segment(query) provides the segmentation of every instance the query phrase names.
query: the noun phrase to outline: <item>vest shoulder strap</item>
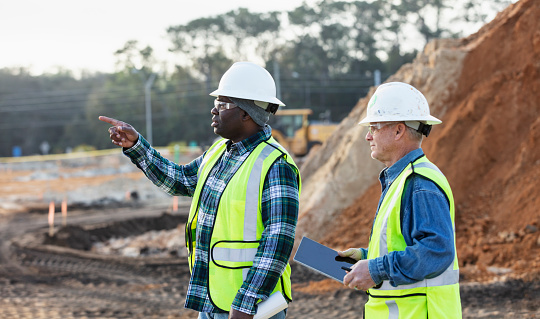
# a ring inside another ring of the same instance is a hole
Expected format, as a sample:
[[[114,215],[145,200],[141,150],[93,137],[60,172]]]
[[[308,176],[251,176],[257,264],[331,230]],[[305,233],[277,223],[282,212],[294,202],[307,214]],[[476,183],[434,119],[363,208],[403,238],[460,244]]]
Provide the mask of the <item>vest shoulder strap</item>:
[[[223,151],[226,146],[227,139],[220,139],[211,146],[207,151],[204,156],[197,174],[199,178],[201,174],[201,173],[208,162],[212,157],[212,155],[216,152],[218,152]]]

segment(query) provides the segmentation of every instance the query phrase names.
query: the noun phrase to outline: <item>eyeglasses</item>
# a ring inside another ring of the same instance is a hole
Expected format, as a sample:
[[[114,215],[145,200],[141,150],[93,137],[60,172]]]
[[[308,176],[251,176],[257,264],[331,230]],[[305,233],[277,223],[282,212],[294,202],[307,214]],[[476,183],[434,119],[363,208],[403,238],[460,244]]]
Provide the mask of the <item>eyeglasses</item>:
[[[392,124],[394,123],[377,123],[369,125],[368,131],[371,136],[375,135],[379,130],[388,125]]]
[[[237,105],[233,103],[220,101],[216,99],[215,101],[214,99],[214,105],[218,112],[224,110],[229,110],[233,108],[237,107]]]

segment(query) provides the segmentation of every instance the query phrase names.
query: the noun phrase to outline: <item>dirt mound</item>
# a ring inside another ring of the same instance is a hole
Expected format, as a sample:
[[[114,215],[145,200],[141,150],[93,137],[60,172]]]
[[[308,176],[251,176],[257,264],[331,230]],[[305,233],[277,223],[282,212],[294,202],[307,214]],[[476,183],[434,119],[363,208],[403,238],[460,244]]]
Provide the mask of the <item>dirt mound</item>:
[[[116,222],[99,227],[94,226],[88,229],[75,225],[70,225],[60,228],[52,237],[45,233],[43,244],[60,246],[89,251],[93,245],[98,242],[103,242],[112,238],[120,238],[138,235],[154,230],[168,230],[175,229],[178,225],[186,222],[186,216],[182,215],[172,215],[164,212],[160,217],[155,218],[151,217],[137,218],[125,221]]]
[[[458,256],[465,280],[485,280],[497,275],[529,279],[539,277],[540,269],[540,195],[538,185],[540,178],[540,30],[540,2],[533,0],[522,0],[508,8],[473,36],[458,40],[439,40],[429,43],[412,63],[401,68],[389,81],[402,81],[412,84],[425,94],[430,104],[432,114],[443,120],[443,124],[435,127],[423,144],[424,152],[446,175],[453,189],[456,205],[456,221]],[[360,100],[348,117],[342,122],[335,135],[316,154],[312,154],[303,167],[304,186],[298,236],[306,235],[337,248],[353,246],[366,247],[380,192],[377,176],[383,165],[370,158],[365,129],[355,124],[364,116],[366,104],[374,91],[373,88],[365,99]]]

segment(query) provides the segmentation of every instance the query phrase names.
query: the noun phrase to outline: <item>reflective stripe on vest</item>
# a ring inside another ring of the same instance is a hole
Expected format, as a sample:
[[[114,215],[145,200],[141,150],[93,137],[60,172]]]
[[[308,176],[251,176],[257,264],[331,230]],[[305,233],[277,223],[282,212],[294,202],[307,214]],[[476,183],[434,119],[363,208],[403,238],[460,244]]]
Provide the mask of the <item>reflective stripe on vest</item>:
[[[400,285],[394,288],[388,281],[384,281],[381,287],[375,290],[400,290],[416,288],[423,287],[431,287],[447,285],[455,284],[459,282],[459,270],[454,270],[454,262],[452,262],[443,273],[436,277],[435,278],[427,279],[411,284],[405,285]]]
[[[232,248],[227,248],[217,247],[212,250],[212,254],[214,259],[218,260],[236,262],[244,262],[253,261],[257,251],[257,248],[236,249]]]
[[[392,300],[386,300],[385,303],[387,305],[389,313],[388,319],[399,319],[399,308],[397,305],[396,301]]]
[[[250,174],[247,185],[245,210],[244,225],[244,241],[252,241],[257,240],[257,232],[256,228],[257,222],[257,214],[249,214],[249,212],[257,212],[259,203],[258,199],[259,191],[259,186],[261,182],[261,175],[265,158],[278,148],[277,145],[271,146],[273,145],[267,144],[258,156]]]

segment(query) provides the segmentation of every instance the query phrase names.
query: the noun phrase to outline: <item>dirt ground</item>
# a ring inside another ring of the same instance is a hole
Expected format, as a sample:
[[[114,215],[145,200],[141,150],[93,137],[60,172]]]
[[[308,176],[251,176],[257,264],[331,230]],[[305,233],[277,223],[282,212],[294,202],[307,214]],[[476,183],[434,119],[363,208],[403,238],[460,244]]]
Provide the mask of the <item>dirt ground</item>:
[[[183,206],[177,214],[169,214],[158,208],[132,207],[76,211],[72,212],[72,218],[77,225],[58,229],[54,237],[49,237],[44,214],[32,213],[19,213],[8,218],[2,217],[1,240],[10,242],[9,251],[0,255],[0,318],[197,318],[197,313],[183,308],[189,273],[185,257],[171,253],[166,257],[129,257],[101,255],[85,250],[85,243],[102,240],[123,234],[142,234],[147,231],[165,229],[176,223],[182,227],[187,215],[187,206]],[[340,284],[293,262],[293,300],[288,311],[288,318],[361,318],[363,305],[367,299],[365,293],[346,289]],[[461,286],[461,292],[464,318],[538,318],[540,314],[540,283],[517,280],[509,280],[487,283],[465,282]]]
[[[172,198],[162,195],[138,172],[120,168],[124,164],[115,156],[98,158],[74,169],[70,161],[0,165],[0,199],[3,209],[0,220],[0,318],[197,318],[197,313],[183,308],[189,275],[189,271],[183,249],[178,249],[178,243],[171,245],[170,231],[181,235],[190,201],[180,200],[178,211],[173,211]],[[460,283],[464,318],[540,318],[540,282],[498,277],[487,282],[479,282],[465,273]],[[293,277],[293,300],[288,311],[288,318],[361,318],[366,297],[365,293],[351,290],[292,261]],[[138,257],[125,257],[131,254],[108,253],[92,248],[94,243],[105,243],[113,238],[122,239],[133,243]],[[50,238],[47,214],[49,201],[55,199],[56,206],[54,236]],[[59,202],[65,197],[82,200],[69,200],[67,225],[63,228]],[[93,171],[93,167],[114,167],[118,163],[117,171],[82,175],[74,172]],[[153,246],[155,242],[161,243],[160,250]],[[85,191],[86,197],[78,196]]]

